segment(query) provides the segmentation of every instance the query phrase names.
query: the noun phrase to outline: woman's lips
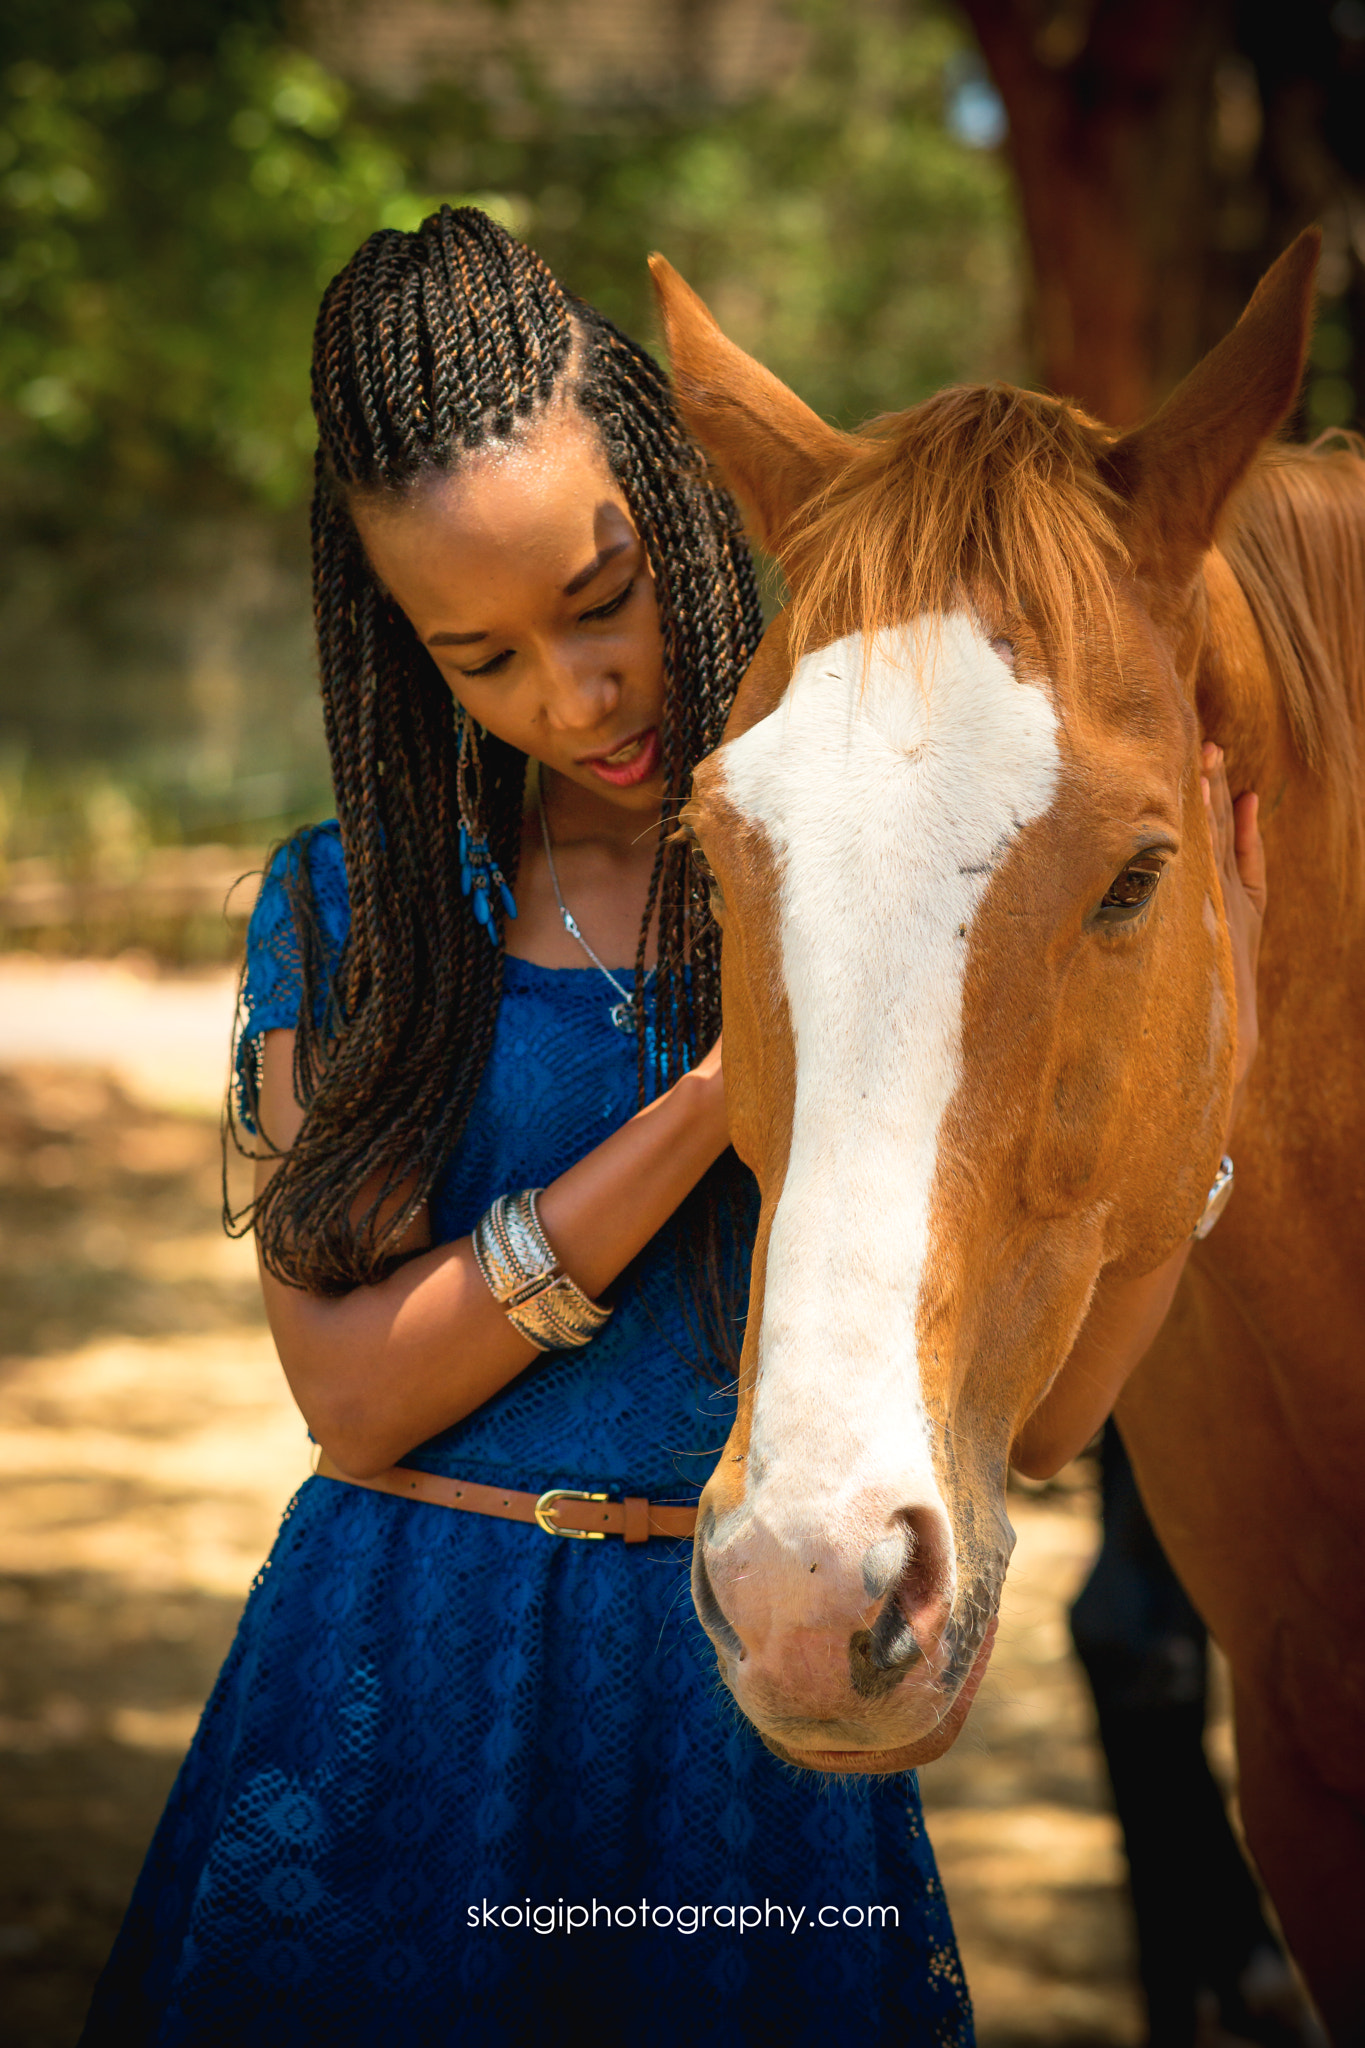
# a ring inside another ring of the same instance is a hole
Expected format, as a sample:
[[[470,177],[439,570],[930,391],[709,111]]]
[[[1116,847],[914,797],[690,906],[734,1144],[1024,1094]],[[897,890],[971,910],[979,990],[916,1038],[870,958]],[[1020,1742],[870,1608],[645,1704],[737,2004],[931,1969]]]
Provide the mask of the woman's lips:
[[[628,787],[647,781],[657,770],[662,756],[658,728],[651,728],[626,740],[611,755],[586,758],[579,764],[613,786]]]

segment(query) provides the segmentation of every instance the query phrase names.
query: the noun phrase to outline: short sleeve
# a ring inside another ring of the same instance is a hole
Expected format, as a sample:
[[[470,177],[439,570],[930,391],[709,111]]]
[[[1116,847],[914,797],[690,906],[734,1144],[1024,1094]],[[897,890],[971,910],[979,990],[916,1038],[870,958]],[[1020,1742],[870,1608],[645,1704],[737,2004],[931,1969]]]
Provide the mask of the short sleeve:
[[[271,1029],[293,1029],[298,1021],[302,982],[300,948],[291,890],[306,860],[324,953],[325,975],[317,1004],[319,1022],[325,1009],[325,989],[339,962],[349,927],[349,901],[339,830],[334,820],[298,834],[277,851],[266,873],[248,926],[245,970],[234,1059],[237,1116],[248,1130],[255,1131],[254,1107],[261,1037]]]

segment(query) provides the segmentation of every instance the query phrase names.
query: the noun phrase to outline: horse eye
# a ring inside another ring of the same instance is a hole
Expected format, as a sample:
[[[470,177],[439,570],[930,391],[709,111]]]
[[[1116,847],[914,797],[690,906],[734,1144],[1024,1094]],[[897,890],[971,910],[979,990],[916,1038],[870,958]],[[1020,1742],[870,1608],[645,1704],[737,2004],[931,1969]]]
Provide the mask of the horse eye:
[[[1098,921],[1112,923],[1125,921],[1137,915],[1151,899],[1161,877],[1163,863],[1153,856],[1143,856],[1125,866],[1116,877],[1103,898],[1096,914]]]

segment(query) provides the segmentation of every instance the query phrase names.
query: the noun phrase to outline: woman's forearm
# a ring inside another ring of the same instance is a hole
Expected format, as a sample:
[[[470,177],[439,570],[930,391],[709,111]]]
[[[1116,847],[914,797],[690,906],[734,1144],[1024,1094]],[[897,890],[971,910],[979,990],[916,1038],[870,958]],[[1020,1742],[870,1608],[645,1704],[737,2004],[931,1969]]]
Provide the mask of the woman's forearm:
[[[512,1327],[488,1290],[467,1237],[414,1256],[385,1281],[333,1299],[310,1294],[262,1273],[267,1312],[290,1387],[314,1434],[342,1468],[362,1478],[394,1462],[410,1448],[467,1416],[526,1368],[538,1354]],[[711,1056],[546,1188],[539,1205],[543,1226],[562,1266],[591,1297],[599,1294],[652,1238],[728,1143],[719,1057]],[[291,1052],[267,1045],[267,1062],[292,1058]]]

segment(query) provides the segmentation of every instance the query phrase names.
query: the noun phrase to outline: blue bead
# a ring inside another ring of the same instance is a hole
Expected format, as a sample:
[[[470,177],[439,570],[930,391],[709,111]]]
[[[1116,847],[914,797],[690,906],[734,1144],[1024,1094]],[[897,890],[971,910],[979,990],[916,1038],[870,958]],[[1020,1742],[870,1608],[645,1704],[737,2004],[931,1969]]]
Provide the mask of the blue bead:
[[[488,924],[490,916],[490,912],[487,897],[482,888],[474,893],[473,909],[476,920],[482,924]]]
[[[500,880],[499,887],[503,906],[507,916],[513,919],[517,918],[517,910],[515,900],[512,892],[505,881]]]
[[[461,888],[464,895],[469,895],[472,885],[472,870],[467,860],[462,862],[461,869]]]
[[[462,823],[459,830],[459,859],[462,865],[467,863],[469,834],[466,828]]]

